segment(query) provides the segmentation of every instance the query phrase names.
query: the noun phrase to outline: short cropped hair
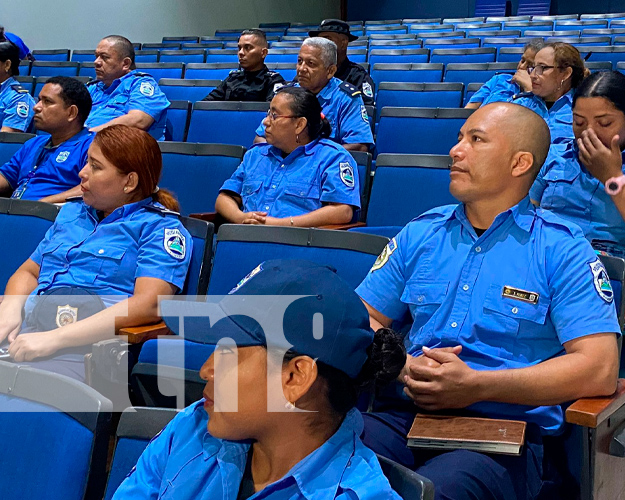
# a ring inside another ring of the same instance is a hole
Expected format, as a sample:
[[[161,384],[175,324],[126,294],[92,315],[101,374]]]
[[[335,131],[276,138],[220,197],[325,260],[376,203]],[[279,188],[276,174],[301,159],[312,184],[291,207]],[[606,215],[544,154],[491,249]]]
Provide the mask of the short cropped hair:
[[[127,57],[131,59],[131,69],[135,69],[135,52],[133,44],[126,38],[122,36],[118,35],[109,35],[102,40],[108,40],[114,45],[115,49],[121,58],[123,59]]]
[[[74,78],[63,76],[57,76],[46,79],[46,84],[55,84],[61,86],[61,91],[60,96],[67,106],[75,105],[78,110],[78,119],[83,126],[92,109],[92,100],[89,92],[86,86],[81,82]]]
[[[311,46],[319,49],[321,53],[321,58],[326,68],[332,65],[337,65],[337,47],[335,43],[327,39],[319,37],[309,37],[302,42],[302,46]]]
[[[267,47],[268,45],[266,35],[264,31],[259,29],[247,29],[242,31],[239,38],[242,36],[253,36],[258,37],[263,47]]]
[[[523,53],[529,49],[536,53],[541,50],[545,45],[545,41],[541,38],[534,38],[524,45],[523,49]]]

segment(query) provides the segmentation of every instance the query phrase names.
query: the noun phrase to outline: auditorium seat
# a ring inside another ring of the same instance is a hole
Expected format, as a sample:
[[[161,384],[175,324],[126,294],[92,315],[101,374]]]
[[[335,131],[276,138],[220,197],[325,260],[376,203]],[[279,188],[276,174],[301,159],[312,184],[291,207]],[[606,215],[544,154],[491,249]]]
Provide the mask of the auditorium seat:
[[[448,154],[450,149],[457,141],[458,132],[472,111],[467,109],[387,107],[382,109],[379,124],[376,145],[378,153],[431,154]]]
[[[143,50],[159,50],[157,51],[166,50],[173,50],[180,49],[180,43],[145,43],[141,45]]]
[[[162,43],[167,44],[173,44],[192,43],[196,43],[200,40],[198,36],[164,36],[162,39]]]
[[[587,29],[603,29],[608,28],[609,21],[605,20],[593,19],[595,20],[556,20],[554,24],[554,30]]]
[[[87,62],[94,62],[95,58],[94,49],[90,50],[73,50],[71,54],[71,61],[80,63]]]
[[[47,62],[53,61],[62,62],[66,62],[70,60],[70,49],[54,49],[52,50],[33,50],[32,54],[36,61]]]
[[[461,38],[457,39],[439,38],[433,39],[423,39],[423,47],[431,50],[434,49],[455,49],[478,48],[481,46],[481,40],[478,38]]]
[[[86,76],[93,79],[96,79],[95,67],[93,62],[81,62],[78,74],[78,76]]]
[[[283,63],[296,64],[298,59],[299,48],[285,48],[283,49],[270,49],[268,54],[265,60],[266,63]]]
[[[545,14],[549,14],[551,5],[551,0],[519,0],[518,5],[517,11],[517,15],[530,15],[534,16],[533,19],[538,15]]]
[[[369,51],[369,64],[373,65],[382,63],[383,64],[389,64],[408,63],[415,64],[428,62],[429,54],[429,50],[421,48],[422,49],[409,49],[390,50],[374,49]]]
[[[364,34],[368,36],[375,35],[386,35],[405,34],[408,30],[408,26],[369,26],[365,25]]]
[[[186,140],[189,127],[190,117],[193,104],[189,101],[183,100],[175,100],[170,101],[170,105],[167,110],[167,115],[165,133],[165,140],[182,142]]]
[[[576,47],[583,46],[609,46],[611,43],[611,36],[579,37],[550,37],[546,38],[545,43],[552,43],[559,42],[566,43],[572,45]]]
[[[481,83],[470,83],[466,88],[463,102],[463,106],[466,106],[468,104],[469,100],[474,94],[476,92],[480,89],[483,84]]]
[[[224,49],[223,44],[224,45],[222,41],[210,40],[206,40],[202,42],[194,43],[185,42],[181,44],[181,49]]]
[[[424,33],[451,32],[455,31],[455,26],[452,24],[420,24],[416,23],[414,24],[409,24],[409,33]]]
[[[0,361],[0,437],[3,452],[0,456],[0,490],[4,499],[39,500],[77,500],[103,498],[107,455],[112,409],[112,403],[93,389],[82,383],[58,374],[12,363]]]
[[[367,217],[367,226],[379,227],[384,226],[403,226],[419,215],[435,207],[459,202],[449,192],[449,167],[452,161],[448,155],[423,155],[381,154],[377,157],[375,175],[373,179]]]
[[[49,77],[45,76],[46,77],[35,77],[35,85],[33,89],[32,94],[36,100],[37,99],[41,90],[45,84]],[[90,77],[82,76],[75,76],[75,78],[85,84],[90,80]]]
[[[355,63],[359,64],[363,63],[367,61],[367,54],[368,52],[366,48],[347,48],[347,56],[349,60]]]
[[[517,67],[517,63],[504,63],[498,62],[496,63],[466,64],[467,63],[451,63],[447,65],[444,80],[446,82],[460,82],[464,84],[465,88],[471,83],[484,83],[497,74],[502,73],[506,73],[515,74]]]
[[[470,30],[472,31],[467,31],[466,36],[469,38],[480,38],[482,41],[486,38],[516,38],[521,36],[520,30],[487,30],[483,31],[479,30]]]
[[[169,100],[187,100],[193,103],[200,101],[221,83],[221,80],[187,79],[170,79],[164,78],[159,80],[159,86]]]
[[[420,31],[415,33],[417,39],[425,40],[426,39],[443,39],[441,38],[450,39],[459,39],[466,38],[466,34],[465,31],[452,31],[436,32],[424,31]]]
[[[34,90],[35,78],[36,77],[28,76],[23,76],[19,75],[21,76],[14,76],[13,78],[24,88],[32,95]],[[0,161],[0,166],[4,163]]]
[[[548,31],[546,30],[526,30],[523,35],[528,38],[540,37],[544,38],[551,37],[579,37],[581,32],[580,30],[561,30],[557,31],[553,30]]]
[[[369,44],[370,50],[400,50],[405,49],[409,50],[422,48],[423,44],[423,40],[372,40]]]
[[[579,46],[578,49],[582,57],[585,57],[592,52],[587,61],[607,61],[611,63],[613,68],[616,69],[618,63],[624,61],[625,61],[625,46],[606,46],[602,47],[588,46]]]
[[[241,145],[245,147],[251,147],[255,136],[255,131],[265,117],[270,103],[262,102],[196,102],[193,107],[187,142],[197,142]]]
[[[41,61],[43,62],[34,61],[31,66],[30,75],[35,77],[46,76],[50,77],[53,76],[65,76],[74,77],[78,75],[79,63],[66,61]]]
[[[220,189],[224,182],[229,179],[241,162],[246,148],[232,145],[171,142],[160,142],[159,146],[163,156],[163,173],[159,185],[168,189],[175,193],[180,203],[182,214],[213,212],[215,208],[214,204]]]
[[[424,107],[429,107],[450,108],[459,107],[462,102],[462,96],[464,87],[462,83],[414,83],[382,82],[378,89],[376,104],[381,111],[385,106]]]
[[[238,63],[210,63],[206,64],[194,63],[190,63],[185,66],[185,73],[183,77],[193,79],[224,80],[232,71],[236,71],[238,68]]]
[[[170,62],[179,63],[204,63],[205,61],[206,53],[204,49],[185,49],[183,50],[164,50],[160,52],[159,61],[166,63]]]
[[[206,57],[205,59],[206,63],[234,63],[238,64],[238,49],[206,49]]]
[[[278,72],[284,79],[288,82],[295,80],[296,74],[296,64],[284,63],[266,63],[266,65],[270,70]]]
[[[370,189],[371,177],[372,156],[371,153],[359,151],[350,151],[350,153],[356,162],[358,171],[360,191],[360,196],[361,208],[356,218],[360,221],[364,221],[366,217],[366,212],[368,205],[368,198]]]
[[[434,64],[429,63],[415,64],[404,63],[398,64],[377,63],[372,66],[371,76],[378,89],[380,82],[411,82],[415,83],[424,82],[441,82],[443,74],[444,66],[442,63]]]
[[[477,16],[505,16],[506,12],[506,0],[476,0],[474,14]]]
[[[521,31],[521,36],[525,36],[525,32],[529,30],[534,31],[553,31],[553,22],[545,21],[538,22],[520,21],[510,21],[508,22],[504,22],[502,29],[517,29]]]
[[[500,22],[485,22],[481,23],[471,22],[456,23],[456,29],[458,30],[471,31],[469,30],[492,31],[496,31],[501,30],[502,26]]]
[[[498,50],[497,63],[511,63],[518,64],[524,52],[522,45],[517,47],[502,47]]]
[[[453,63],[478,63],[495,62],[496,54],[496,49],[491,47],[486,48],[458,49],[433,49],[430,58],[430,62],[435,63],[442,63],[446,64]]]
[[[184,66],[182,63],[137,63],[136,66],[137,70],[141,72],[147,73],[153,77],[157,81],[163,78],[182,78]]]

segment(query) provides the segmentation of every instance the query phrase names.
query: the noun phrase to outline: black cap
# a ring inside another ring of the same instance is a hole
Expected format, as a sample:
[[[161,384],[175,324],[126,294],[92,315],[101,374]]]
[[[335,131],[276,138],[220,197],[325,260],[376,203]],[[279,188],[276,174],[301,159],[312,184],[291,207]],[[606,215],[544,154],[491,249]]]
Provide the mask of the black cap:
[[[346,22],[336,19],[327,19],[322,21],[318,28],[318,29],[309,31],[309,36],[314,37],[318,36],[322,32],[333,32],[341,34],[348,36],[349,42],[351,42],[358,39],[358,37],[351,34],[349,26]]]

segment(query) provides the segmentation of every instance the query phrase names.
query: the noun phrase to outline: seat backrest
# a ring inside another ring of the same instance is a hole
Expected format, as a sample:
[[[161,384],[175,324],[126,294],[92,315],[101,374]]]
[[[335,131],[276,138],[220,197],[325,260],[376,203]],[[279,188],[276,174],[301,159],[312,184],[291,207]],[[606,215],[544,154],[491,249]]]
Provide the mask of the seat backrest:
[[[86,498],[101,498],[104,490],[104,481],[112,406],[110,401],[85,384],[58,374],[0,361],[0,436],[3,452],[0,456],[0,467],[5,473],[0,475],[0,490],[3,498],[62,500],[82,500]]]
[[[206,49],[206,57],[205,59],[206,63],[238,63],[238,49]]]
[[[378,460],[384,474],[388,480],[393,490],[404,500],[426,500],[434,498],[434,485],[430,480],[403,466],[381,455],[377,455]]]
[[[374,40],[370,42],[370,49],[382,49],[386,50],[401,49],[417,49],[423,47],[423,40]]]
[[[380,154],[376,161],[376,170],[372,186],[367,221],[367,226],[402,226],[419,215],[435,207],[449,204],[458,203],[449,192],[449,166],[451,161],[448,155],[410,155]]]
[[[160,52],[159,62],[192,63],[204,63],[206,54],[204,49],[186,49],[182,50],[164,50]]]
[[[181,63],[137,63],[136,66],[139,71],[149,74],[157,81],[163,78],[182,78],[184,65]]]
[[[74,50],[72,51],[70,60],[74,62],[80,62],[78,63],[87,62],[94,62],[95,58],[94,54],[95,50],[91,49],[92,50]]]
[[[155,63],[159,61],[160,50],[140,50],[135,52],[135,63]],[[168,61],[163,61],[166,62]]]
[[[229,73],[238,69],[238,63],[234,63],[210,63],[206,64],[194,63],[190,63],[185,66],[185,73],[184,77],[190,79],[207,79],[224,80],[229,74]]]
[[[286,63],[269,63],[265,65],[267,65],[268,69],[278,72],[285,80],[285,81],[289,82],[294,80],[296,76],[296,64]]]
[[[442,82],[444,67],[443,63],[433,64],[429,63],[423,64],[409,64],[405,63],[399,64],[377,63],[372,66],[371,75],[378,89],[381,82],[412,82],[416,83],[423,82]]]
[[[192,213],[211,212],[215,209],[215,201],[222,185],[231,176],[242,161],[245,149],[241,146],[218,144],[204,144],[173,142],[160,142],[160,146],[163,158],[163,171],[159,185],[168,189],[175,193],[179,200],[182,214],[187,215]]]
[[[463,87],[463,83],[402,83],[382,82],[379,87],[377,96],[376,105],[378,109],[382,109],[386,106],[403,107],[431,107],[452,108],[461,106]]]
[[[221,83],[221,80],[187,79],[160,79],[158,83],[160,88],[165,94],[168,100],[172,101],[179,100],[184,100],[193,103],[201,100],[205,97]]]
[[[13,155],[21,148],[24,143],[35,136],[34,134],[24,133],[0,132],[0,165],[3,165],[10,160]]]
[[[29,76],[15,76],[14,79],[32,95],[33,94],[35,77]]]
[[[0,291],[4,291],[8,280],[15,272],[29,257],[43,238],[46,232],[53,223],[60,208],[55,205],[35,201],[0,198],[0,234],[4,235],[0,244],[2,258],[0,262]]]
[[[433,49],[430,58],[430,62],[435,63],[442,63],[446,64],[451,63],[476,63],[495,62],[496,58],[496,49],[493,47],[486,47],[482,48],[456,49]]]
[[[79,63],[66,61],[35,61],[32,63],[30,75],[37,77],[45,76],[49,77],[56,76],[63,76],[74,77],[78,75],[79,67]]]
[[[465,88],[465,93],[463,105],[466,106],[468,103],[471,97],[481,88],[482,84],[483,83],[471,83]]]
[[[370,50],[369,55],[369,63],[374,65],[378,63],[427,63],[429,56],[429,50],[421,48],[419,49],[394,49],[390,50],[376,49]]]
[[[382,109],[378,130],[376,145],[378,153],[434,154],[446,155],[456,142],[458,132],[473,110],[448,108],[421,108],[387,107]]]
[[[268,63],[286,63],[293,64],[297,63],[298,56],[299,52],[299,48],[276,48],[274,49],[270,49],[268,54],[265,60]]]
[[[106,487],[105,500],[110,500],[116,490],[137,462],[140,456],[152,438],[158,434],[178,413],[175,409],[132,407],[126,409],[121,415],[117,429],[115,449]]]
[[[358,220],[362,221],[366,220],[366,212],[368,204],[368,199],[371,181],[371,171],[372,157],[371,153],[359,151],[350,151],[350,153],[357,163],[360,187],[360,196],[361,208]]]
[[[80,62],[80,67],[78,72],[79,76],[86,76],[91,78],[96,79],[95,66],[93,62]]]
[[[616,69],[618,63],[625,61],[625,46],[576,46],[583,58],[588,57],[588,61],[607,61],[611,63],[612,67]]]
[[[192,105],[189,101],[171,101],[168,109],[167,110],[167,115],[165,135],[165,139],[169,141],[177,141],[181,142],[185,141],[188,129]]]
[[[423,45],[424,48],[434,49],[445,48],[451,49],[454,48],[478,48],[481,46],[481,42],[480,38],[461,38],[457,39],[439,38],[435,38],[433,39],[425,39]]]
[[[32,91],[32,95],[37,99],[41,90],[46,83],[49,77],[35,77],[35,85]],[[90,79],[89,77],[85,76],[74,76],[74,78],[86,84]]]
[[[70,51],[69,49],[54,49],[50,50],[33,50],[32,54],[37,61],[56,61],[60,62],[65,61],[69,61]]]
[[[499,63],[481,63],[479,64],[451,63],[447,65],[444,80],[446,82],[461,82],[466,87],[471,83],[484,83],[494,76],[499,73],[508,73],[512,74],[516,73],[517,63]]]
[[[226,294],[236,286],[239,281],[265,260],[274,259],[302,259],[329,265],[335,268],[338,273],[351,287],[356,288],[364,278],[389,239],[380,236],[320,229],[267,226],[235,225],[227,224],[221,226],[219,230],[211,278],[209,285],[209,294],[221,295]]]
[[[519,0],[518,4],[517,15],[545,15],[549,14],[550,9],[551,5],[551,0]]]
[[[506,12],[506,0],[476,0],[474,14],[477,16],[505,16]]]
[[[191,235],[193,242],[193,248],[189,267],[184,287],[181,293],[184,295],[205,295],[208,288],[213,250],[213,246],[214,224],[198,219],[184,217],[179,218]]]
[[[625,327],[625,262],[624,258],[602,255],[601,254],[600,259],[604,265],[612,286],[614,295],[613,298],[621,330]]]
[[[255,131],[265,117],[270,104],[266,102],[196,102],[193,107],[187,140],[189,142],[232,144],[248,147],[252,145],[255,135]]]

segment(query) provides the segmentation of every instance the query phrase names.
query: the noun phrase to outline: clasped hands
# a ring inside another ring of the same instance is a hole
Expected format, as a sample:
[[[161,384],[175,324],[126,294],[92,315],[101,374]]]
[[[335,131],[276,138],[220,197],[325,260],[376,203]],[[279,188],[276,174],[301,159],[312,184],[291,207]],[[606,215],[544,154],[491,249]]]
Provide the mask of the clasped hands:
[[[57,345],[59,339],[58,330],[54,330],[43,332],[38,332],[20,335],[21,315],[18,320],[11,321],[6,319],[0,323],[0,343],[6,338],[9,343],[8,354],[17,362],[24,362],[31,361],[35,359],[52,355],[61,347]]]
[[[460,346],[430,349],[426,347],[423,348],[423,355],[416,357],[409,356],[398,380],[405,384],[404,391],[420,408],[430,411],[448,409],[464,408],[478,401],[479,397],[476,390],[476,379],[477,371],[472,369],[458,357],[463,347]]]

